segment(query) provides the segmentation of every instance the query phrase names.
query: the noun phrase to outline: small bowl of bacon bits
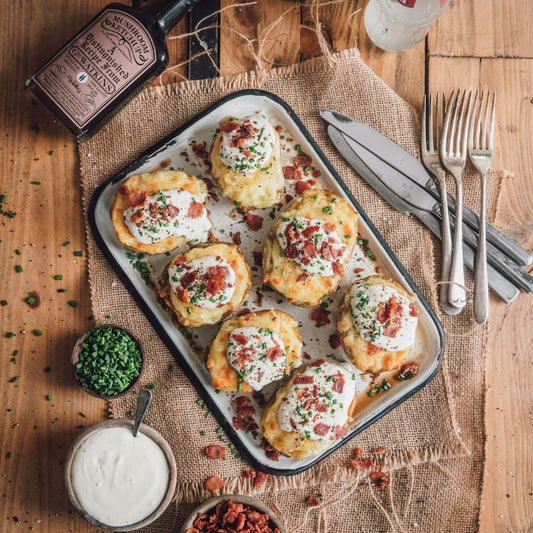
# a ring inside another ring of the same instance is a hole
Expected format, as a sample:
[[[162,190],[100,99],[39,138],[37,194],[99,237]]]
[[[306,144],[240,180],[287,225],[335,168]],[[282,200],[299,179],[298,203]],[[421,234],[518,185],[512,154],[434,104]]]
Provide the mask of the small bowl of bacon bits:
[[[216,533],[220,532],[235,533],[246,531],[253,533],[284,533],[279,519],[271,509],[261,502],[251,497],[239,495],[226,495],[207,500],[197,507],[191,514],[181,528],[180,533],[204,533],[211,532]]]

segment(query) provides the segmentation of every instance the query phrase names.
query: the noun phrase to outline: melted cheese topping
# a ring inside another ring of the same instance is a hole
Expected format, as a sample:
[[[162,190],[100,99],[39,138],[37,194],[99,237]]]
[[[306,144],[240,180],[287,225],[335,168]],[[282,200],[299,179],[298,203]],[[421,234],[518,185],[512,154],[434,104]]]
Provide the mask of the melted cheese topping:
[[[140,206],[130,207],[124,211],[124,222],[135,239],[142,244],[149,244],[158,242],[170,236],[183,236],[189,241],[203,242],[207,240],[208,232],[212,227],[204,204],[205,198],[199,198],[185,190],[158,191],[157,195],[148,196]]]
[[[281,222],[278,227],[277,234],[278,243],[283,253],[295,262],[304,270],[312,275],[331,276],[336,273],[334,263],[342,264],[348,249],[343,243],[333,225],[318,219],[310,219],[303,217],[282,217]]]
[[[236,277],[235,272],[228,262],[222,256],[206,256],[186,262],[175,264],[168,268],[169,281],[172,289],[183,302],[193,304],[202,308],[212,309],[225,306],[234,294]]]
[[[334,440],[346,434],[345,426],[347,422],[349,409],[355,394],[355,375],[342,365],[322,360],[310,363],[302,374],[294,376],[292,386],[287,396],[283,401],[278,412],[278,423],[284,431],[300,433],[308,439],[321,441],[328,440]]]
[[[259,390],[268,384],[283,377],[286,365],[286,354],[283,343],[275,333],[270,329],[250,327],[241,327],[233,330],[229,337],[226,353],[228,361],[237,372],[239,381],[245,381],[255,390]]]
[[[221,126],[220,158],[228,168],[243,174],[250,174],[265,168],[271,159],[275,141],[275,131],[264,115],[251,115],[239,121],[231,121]]]
[[[392,352],[403,350],[413,345],[418,321],[415,304],[392,288],[381,284],[370,284],[362,280],[354,284],[350,293],[350,307],[354,325],[361,337],[371,344],[385,350]]]

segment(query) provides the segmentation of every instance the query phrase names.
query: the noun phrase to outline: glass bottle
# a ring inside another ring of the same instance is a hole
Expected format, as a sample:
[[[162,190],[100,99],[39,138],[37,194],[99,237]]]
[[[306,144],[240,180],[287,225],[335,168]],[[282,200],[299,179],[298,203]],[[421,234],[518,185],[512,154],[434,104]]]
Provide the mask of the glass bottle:
[[[432,23],[440,17],[449,5],[450,0],[369,0],[364,17],[365,29],[370,39],[380,48],[387,51],[399,52],[409,50],[424,39]]]
[[[34,74],[25,83],[66,125],[80,140],[92,134],[153,79],[164,71],[169,59],[166,38],[171,28],[194,7],[199,0],[159,0],[141,9],[118,3],[109,4]]]

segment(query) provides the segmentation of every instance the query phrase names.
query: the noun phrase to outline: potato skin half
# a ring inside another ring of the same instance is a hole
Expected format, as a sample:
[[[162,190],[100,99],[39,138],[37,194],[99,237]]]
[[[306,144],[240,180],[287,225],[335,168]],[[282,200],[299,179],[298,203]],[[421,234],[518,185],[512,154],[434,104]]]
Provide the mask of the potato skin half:
[[[239,202],[241,207],[262,208],[270,207],[280,202],[284,189],[285,183],[281,165],[280,148],[280,142],[278,133],[274,129],[275,141],[271,158],[265,165],[265,170],[257,169],[254,173],[244,174],[227,167],[220,157],[220,148],[222,137],[222,131],[216,138],[209,156],[211,164],[211,174],[221,189],[224,196],[235,202]]]
[[[299,364],[301,357],[302,342],[297,323],[292,316],[282,311],[271,309],[252,313],[230,319],[223,323],[217,335],[211,344],[206,365],[211,375],[213,388],[224,391],[237,392],[239,383],[237,372],[229,363],[226,356],[227,345],[231,332],[237,328],[246,327],[271,328],[283,342],[286,351],[287,363],[286,373],[288,373]],[[241,392],[246,393],[254,392],[252,388],[245,382],[241,382]]]
[[[198,327],[217,323],[241,306],[245,299],[251,285],[251,272],[242,252],[238,246],[232,243],[217,242],[199,245],[182,254],[175,257],[168,265],[160,281],[159,295],[165,303],[172,311],[180,324],[187,327]],[[172,290],[168,277],[168,269],[177,259],[182,257],[188,261],[209,256],[221,256],[228,262],[235,272],[235,289],[231,298],[225,305],[213,309],[203,308],[195,304],[182,302]]]
[[[265,408],[262,416],[260,425],[264,438],[278,451],[284,455],[301,459],[320,454],[322,452],[332,445],[332,441],[321,441],[309,439],[302,435],[296,432],[287,432],[280,427],[278,419],[278,412],[284,399],[288,394],[293,384],[295,377],[301,374],[304,370],[297,370],[291,377],[277,392],[271,399]],[[347,424],[351,421],[357,402],[355,395],[348,411],[348,419]]]
[[[405,361],[405,356],[410,352],[411,348],[395,352],[391,352],[373,345],[361,337],[354,325],[350,305],[350,286],[337,312],[337,328],[342,345],[346,354],[356,367],[363,372],[378,373],[400,368]],[[417,301],[416,296],[407,292],[399,283],[385,276],[374,275],[364,279],[367,283],[385,285],[394,289],[401,295],[413,302]]]
[[[318,305],[337,289],[344,275],[336,273],[330,276],[309,275],[295,262],[283,255],[277,237],[277,229],[282,221],[282,217],[288,218],[297,216],[317,219],[335,225],[335,230],[347,248],[346,257],[343,267],[347,264],[353,253],[357,239],[358,215],[348,202],[330,191],[321,189],[311,189],[303,192],[300,198],[295,199],[276,221],[268,235],[263,248],[263,282],[267,283],[274,289],[287,299],[289,303],[305,307],[310,307]]]
[[[208,190],[204,182],[195,176],[179,171],[166,170],[139,174],[131,176],[117,191],[114,202],[110,211],[111,220],[119,240],[122,244],[132,250],[153,255],[169,252],[185,244],[186,240],[185,236],[170,236],[158,242],[145,244],[137,241],[130,231],[124,221],[124,212],[130,207],[129,194],[135,191],[144,191],[148,197],[154,195],[159,191],[163,191],[183,189],[200,198],[204,203],[207,196]]]

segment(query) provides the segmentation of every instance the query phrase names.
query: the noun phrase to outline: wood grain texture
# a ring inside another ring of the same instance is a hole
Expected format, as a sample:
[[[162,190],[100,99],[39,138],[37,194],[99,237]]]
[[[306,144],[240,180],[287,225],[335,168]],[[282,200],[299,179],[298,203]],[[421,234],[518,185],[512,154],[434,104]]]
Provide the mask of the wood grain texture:
[[[0,214],[0,299],[8,302],[0,308],[0,389],[4,398],[0,418],[0,532],[35,530],[50,533],[96,531],[72,510],[63,487],[62,467],[69,445],[83,427],[106,418],[104,403],[84,393],[77,387],[68,361],[76,338],[91,325],[86,257],[75,257],[73,251],[85,249],[77,159],[73,138],[33,96],[22,89],[26,77],[108,2],[99,0],[74,3],[61,0],[1,1],[0,33],[10,49],[0,59],[0,194],[8,195],[2,209],[18,212],[13,219]],[[496,88],[498,95],[496,146],[493,167],[509,169],[515,174],[505,182],[496,224],[530,250],[533,246],[533,155],[530,145],[533,134],[533,35],[529,29],[533,21],[529,0],[489,0],[455,1],[430,32],[426,42],[403,54],[381,53],[366,37],[362,20],[364,0],[349,0],[320,7],[324,34],[331,49],[340,50],[357,42],[365,62],[419,112],[425,87],[447,91],[460,86]],[[486,481],[480,530],[490,532],[527,532],[533,529],[533,423],[531,382],[533,377],[532,295],[521,295],[509,308],[491,297],[489,391],[486,418],[488,435]],[[319,53],[312,31],[300,28],[312,24],[311,0],[302,3],[285,0],[260,1],[255,5],[229,9],[222,13],[221,72],[229,74],[255,68],[245,41],[236,31],[254,40],[287,10],[291,9],[272,30],[264,51],[269,64],[285,64]],[[186,40],[170,39],[171,66],[186,59]],[[187,71],[184,66],[165,74],[163,81],[178,79]],[[42,302],[33,310],[24,299],[35,290]],[[171,34],[177,35],[187,31],[184,21]],[[68,300],[76,300],[77,307],[68,306]],[[223,7],[237,2],[222,0]],[[15,271],[16,264],[23,267],[21,274]],[[8,339],[5,334],[12,331],[16,335]]]

